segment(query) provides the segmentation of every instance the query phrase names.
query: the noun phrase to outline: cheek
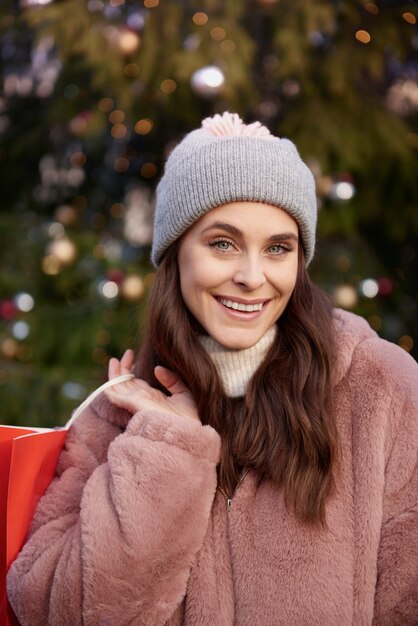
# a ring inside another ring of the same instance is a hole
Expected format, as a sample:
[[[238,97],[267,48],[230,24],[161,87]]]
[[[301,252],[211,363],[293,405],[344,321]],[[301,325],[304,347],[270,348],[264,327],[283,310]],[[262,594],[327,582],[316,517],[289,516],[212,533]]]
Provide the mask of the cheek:
[[[296,284],[297,276],[297,263],[292,263],[289,267],[278,269],[280,270],[271,277],[271,282],[277,291],[285,295],[290,296],[293,291]]]
[[[213,289],[216,283],[213,279],[214,278],[208,268],[202,267],[191,266],[181,275],[180,282],[181,290],[184,300],[188,303],[197,302],[209,292]]]
[[[200,292],[216,288],[223,283],[227,281],[230,273],[227,263],[214,259],[212,255],[202,248],[198,249],[192,249],[184,248],[179,255],[179,261],[180,281],[182,293],[187,292],[192,296],[194,291]]]
[[[179,263],[180,281],[180,289],[184,300],[188,308],[194,309],[202,293],[208,286],[207,284],[209,276],[207,271],[201,261],[196,258],[193,254],[185,254]]]

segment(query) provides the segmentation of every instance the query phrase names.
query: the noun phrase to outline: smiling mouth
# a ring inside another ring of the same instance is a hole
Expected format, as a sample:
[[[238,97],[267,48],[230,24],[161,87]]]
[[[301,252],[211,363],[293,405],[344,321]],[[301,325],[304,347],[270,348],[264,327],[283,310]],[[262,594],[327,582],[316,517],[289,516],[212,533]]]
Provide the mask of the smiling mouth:
[[[232,309],[237,311],[251,313],[249,312],[261,311],[265,303],[266,302],[261,302],[249,304],[246,304],[231,300],[223,298],[217,298],[218,301],[224,306],[229,309]]]

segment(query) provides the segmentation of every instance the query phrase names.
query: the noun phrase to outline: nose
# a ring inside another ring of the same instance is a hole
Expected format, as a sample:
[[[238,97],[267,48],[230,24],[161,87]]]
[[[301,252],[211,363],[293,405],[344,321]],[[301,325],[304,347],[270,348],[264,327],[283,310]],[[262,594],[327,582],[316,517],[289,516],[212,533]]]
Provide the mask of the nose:
[[[251,257],[253,256],[246,255],[239,260],[235,269],[233,280],[234,283],[248,290],[254,290],[266,283],[266,279],[263,266],[262,261],[258,256]]]

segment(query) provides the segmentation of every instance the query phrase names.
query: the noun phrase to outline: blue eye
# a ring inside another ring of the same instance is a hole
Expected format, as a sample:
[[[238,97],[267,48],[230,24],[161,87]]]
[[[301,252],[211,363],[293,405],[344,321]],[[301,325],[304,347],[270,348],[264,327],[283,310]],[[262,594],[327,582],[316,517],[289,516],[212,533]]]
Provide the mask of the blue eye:
[[[271,246],[268,249],[270,253],[275,254],[280,254],[287,251],[287,250],[283,245],[279,244],[275,244]]]
[[[232,242],[229,241],[225,239],[216,239],[209,242],[209,245],[214,248],[222,252],[226,252],[230,250],[233,245]]]

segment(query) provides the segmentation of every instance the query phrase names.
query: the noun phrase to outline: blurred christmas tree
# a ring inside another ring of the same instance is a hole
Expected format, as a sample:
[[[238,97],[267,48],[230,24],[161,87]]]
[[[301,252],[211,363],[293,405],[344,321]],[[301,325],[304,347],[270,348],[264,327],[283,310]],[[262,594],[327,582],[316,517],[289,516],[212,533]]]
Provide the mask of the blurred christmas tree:
[[[259,118],[275,133],[294,139],[317,178],[320,208],[318,254],[311,273],[333,296],[337,304],[363,314],[380,334],[416,354],[417,329],[418,137],[418,39],[415,2],[378,1],[238,0],[183,0],[18,0],[0,7],[1,53],[3,92],[0,102],[0,153],[1,201],[0,218],[0,390],[3,422],[50,425],[64,422],[73,406],[104,379],[108,356],[138,344],[146,294],[154,276],[148,260],[154,189],[165,157],[177,140],[205,115],[234,109],[248,122]]]

